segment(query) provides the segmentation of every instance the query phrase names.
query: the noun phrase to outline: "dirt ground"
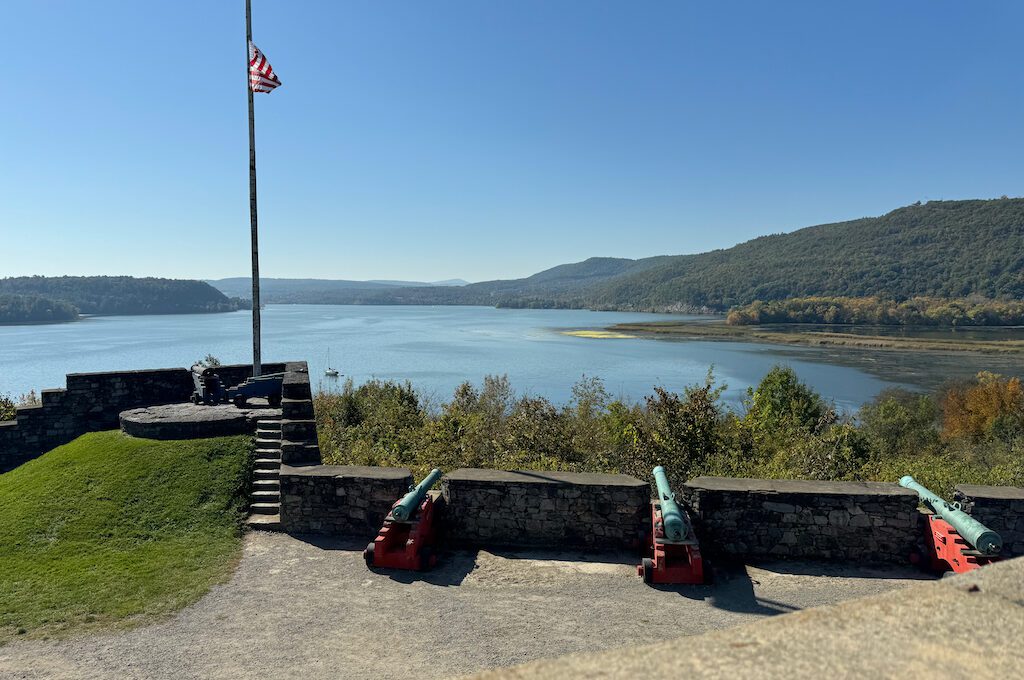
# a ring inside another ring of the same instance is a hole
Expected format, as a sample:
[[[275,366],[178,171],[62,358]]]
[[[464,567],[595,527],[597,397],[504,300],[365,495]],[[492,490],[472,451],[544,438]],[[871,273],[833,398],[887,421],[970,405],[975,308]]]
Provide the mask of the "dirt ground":
[[[716,569],[714,585],[651,588],[636,576],[633,556],[522,552],[456,552],[441,555],[441,565],[431,573],[371,572],[363,564],[361,546],[348,542],[257,532],[247,535],[244,556],[234,578],[167,621],[136,629],[50,641],[19,641],[0,648],[1,678],[332,678],[444,677],[580,651],[609,649],[729,627],[757,619],[886,591],[924,578],[912,569],[845,569],[832,565],[785,563]]]

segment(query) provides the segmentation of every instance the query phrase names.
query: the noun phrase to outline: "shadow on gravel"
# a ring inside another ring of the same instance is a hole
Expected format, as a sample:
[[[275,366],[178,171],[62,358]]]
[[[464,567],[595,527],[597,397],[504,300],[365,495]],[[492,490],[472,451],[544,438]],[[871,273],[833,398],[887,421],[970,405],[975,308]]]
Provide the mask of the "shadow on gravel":
[[[501,557],[515,560],[522,559],[548,561],[578,562],[604,564],[623,564],[636,565],[639,561],[639,557],[635,554],[624,551],[593,552],[565,549],[527,549],[505,548],[488,548],[488,552]]]
[[[445,587],[459,586],[470,572],[475,568],[477,552],[468,550],[446,551],[438,555],[438,563],[434,568],[427,571],[417,571],[377,568],[370,570],[375,573],[385,575],[395,582],[407,584],[416,582]]]
[[[296,539],[324,550],[356,551],[361,552],[374,537],[370,536],[366,539],[346,537],[338,537],[326,535],[310,534],[288,534]]]
[[[714,580],[711,585],[657,585],[651,586],[661,591],[674,592],[687,599],[705,602],[714,608],[732,612],[768,616],[798,611],[799,607],[782,602],[771,600],[757,596],[754,589],[755,582],[741,564],[728,564],[720,566],[716,564],[713,568]]]
[[[890,565],[863,565],[806,561],[757,561],[749,563],[756,568],[782,574],[846,578],[916,580],[935,580],[936,576],[912,566]]]

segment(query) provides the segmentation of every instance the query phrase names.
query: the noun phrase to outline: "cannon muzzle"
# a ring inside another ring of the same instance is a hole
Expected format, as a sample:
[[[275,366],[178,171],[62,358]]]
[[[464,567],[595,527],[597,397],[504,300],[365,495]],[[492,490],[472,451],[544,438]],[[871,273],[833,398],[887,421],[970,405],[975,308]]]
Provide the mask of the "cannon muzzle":
[[[435,468],[417,485],[412,488],[391,510],[391,514],[394,520],[401,522],[405,522],[415,514],[416,510],[423,501],[427,493],[442,476],[442,472]]]
[[[661,511],[664,534],[669,541],[684,541],[689,533],[689,528],[684,514],[679,507],[675,500],[675,495],[671,491],[666,474],[662,466],[658,466],[653,469]]]
[[[960,509],[959,504],[953,504],[946,501],[918,483],[909,474],[899,479],[899,485],[917,492],[922,502],[958,532],[963,539],[980,552],[986,555],[998,555],[1002,549],[1002,538],[995,532],[989,529]]]

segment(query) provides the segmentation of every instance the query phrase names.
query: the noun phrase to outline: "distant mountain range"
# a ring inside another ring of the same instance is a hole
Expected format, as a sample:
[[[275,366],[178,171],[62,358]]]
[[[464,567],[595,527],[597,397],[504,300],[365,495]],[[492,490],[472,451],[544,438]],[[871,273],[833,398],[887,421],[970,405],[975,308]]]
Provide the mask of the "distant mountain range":
[[[362,281],[346,280],[273,278],[261,278],[261,301],[265,303],[293,303],[297,304],[322,303],[324,299],[339,296],[347,300],[357,299],[368,291],[392,291],[399,288],[424,288],[445,287],[458,288],[469,284],[461,279],[432,282],[377,280]],[[221,279],[204,281],[228,296],[251,299],[251,279],[247,277],[234,277]],[[345,302],[349,304],[360,304],[357,302]]]
[[[522,279],[491,281],[453,286],[441,282],[429,285],[407,282],[264,279],[261,291],[266,302],[357,304],[441,304],[666,311],[724,311],[736,305],[804,296],[880,296],[901,300],[916,296],[959,298],[975,296],[993,299],[1019,299],[1024,297],[1024,198],[986,200],[935,201],[903,207],[882,216],[803,228],[797,231],[760,237],[733,247],[700,254],[631,259],[599,257],[555,267]],[[249,278],[209,281],[228,296],[249,297]]]

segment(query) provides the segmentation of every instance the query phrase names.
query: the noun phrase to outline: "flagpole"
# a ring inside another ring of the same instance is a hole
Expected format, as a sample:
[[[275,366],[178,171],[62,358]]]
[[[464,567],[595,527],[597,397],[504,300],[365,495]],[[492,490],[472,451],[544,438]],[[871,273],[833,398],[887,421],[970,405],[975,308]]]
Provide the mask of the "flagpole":
[[[250,55],[249,51],[252,40],[251,15],[251,0],[246,0],[246,85],[248,104],[249,158],[249,183],[252,275],[252,314],[253,336],[253,376],[261,375],[261,357],[260,296],[257,203],[254,113],[253,91],[250,80]]]

